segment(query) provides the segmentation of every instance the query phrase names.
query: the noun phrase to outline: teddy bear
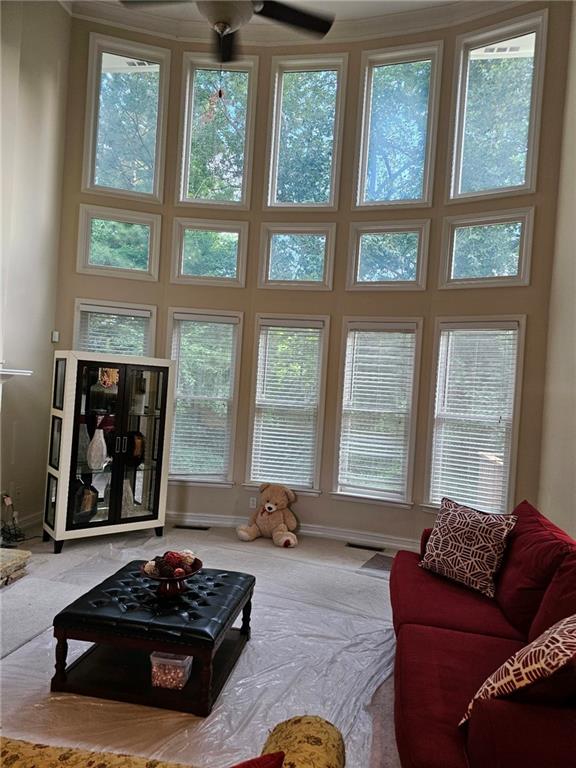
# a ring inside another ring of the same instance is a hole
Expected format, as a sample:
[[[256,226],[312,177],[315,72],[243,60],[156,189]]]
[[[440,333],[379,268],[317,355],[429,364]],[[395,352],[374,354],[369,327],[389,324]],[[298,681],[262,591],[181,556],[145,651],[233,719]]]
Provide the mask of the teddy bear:
[[[298,527],[298,521],[289,507],[289,503],[296,501],[296,495],[292,490],[282,485],[264,483],[259,486],[260,496],[260,505],[252,514],[248,525],[238,526],[237,531],[238,538],[243,541],[251,541],[261,536],[271,538],[276,546],[285,547],[295,547],[298,543],[297,536],[292,532]]]

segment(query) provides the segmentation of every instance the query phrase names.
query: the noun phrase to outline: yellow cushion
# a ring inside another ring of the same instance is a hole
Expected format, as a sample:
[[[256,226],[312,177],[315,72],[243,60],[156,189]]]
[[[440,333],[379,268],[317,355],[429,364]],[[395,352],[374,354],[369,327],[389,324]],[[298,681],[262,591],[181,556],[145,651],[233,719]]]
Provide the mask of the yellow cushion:
[[[284,751],[286,755],[283,768],[342,768],[345,764],[345,750],[343,738],[338,729],[326,720],[316,716],[299,716],[280,723],[272,731],[265,744],[262,754]]]
[[[103,752],[93,752],[67,747],[52,747],[3,737],[0,741],[1,745],[0,754],[0,765],[4,768],[65,768],[110,768],[192,768],[189,766],[141,757]]]

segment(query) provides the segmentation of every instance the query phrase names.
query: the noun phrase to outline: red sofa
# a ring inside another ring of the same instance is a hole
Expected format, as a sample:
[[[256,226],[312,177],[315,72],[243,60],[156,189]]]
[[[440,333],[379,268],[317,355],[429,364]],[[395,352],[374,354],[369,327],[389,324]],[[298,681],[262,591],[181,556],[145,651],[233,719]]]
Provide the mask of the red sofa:
[[[395,668],[395,722],[397,742],[402,768],[569,768],[576,765],[576,705],[560,707],[520,703],[509,698],[477,702],[467,727],[457,727],[467,705],[483,681],[512,654],[562,618],[576,613],[576,542],[524,500],[514,512],[519,518],[510,536],[503,565],[498,575],[495,600],[419,567],[420,555],[402,550],[394,559],[390,584],[397,649]],[[431,532],[428,528],[422,536],[422,552]]]

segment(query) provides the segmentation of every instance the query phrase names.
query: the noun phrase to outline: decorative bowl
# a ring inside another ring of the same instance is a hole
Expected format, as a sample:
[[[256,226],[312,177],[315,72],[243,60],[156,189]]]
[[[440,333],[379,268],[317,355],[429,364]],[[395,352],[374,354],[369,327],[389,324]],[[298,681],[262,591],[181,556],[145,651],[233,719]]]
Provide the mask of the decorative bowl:
[[[185,581],[193,576],[204,566],[200,559],[196,558],[191,566],[192,570],[190,573],[177,577],[163,577],[151,575],[144,570],[144,564],[140,569],[142,575],[151,580],[159,582],[156,595],[160,598],[169,598],[178,596],[184,593],[188,590],[188,586]]]

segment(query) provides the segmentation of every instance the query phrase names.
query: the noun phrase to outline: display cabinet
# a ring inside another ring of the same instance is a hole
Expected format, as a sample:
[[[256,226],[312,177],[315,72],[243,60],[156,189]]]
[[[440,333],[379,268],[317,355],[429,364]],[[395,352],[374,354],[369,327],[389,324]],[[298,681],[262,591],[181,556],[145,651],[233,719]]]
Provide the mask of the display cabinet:
[[[169,456],[169,445],[172,422],[174,361],[131,356],[107,355],[77,351],[56,351],[55,357],[50,424],[44,522],[44,540],[53,539],[55,554],[61,551],[64,541],[90,536],[154,528],[157,534],[162,535],[165,517]]]

